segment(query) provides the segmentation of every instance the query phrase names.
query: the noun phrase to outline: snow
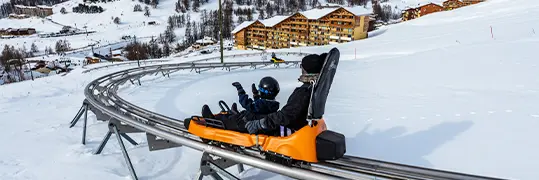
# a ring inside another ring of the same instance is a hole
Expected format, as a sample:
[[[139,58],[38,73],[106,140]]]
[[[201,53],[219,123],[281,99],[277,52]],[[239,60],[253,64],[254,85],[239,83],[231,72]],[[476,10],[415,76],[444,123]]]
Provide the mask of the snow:
[[[200,44],[205,43],[215,43],[214,39],[213,41],[212,38],[208,37],[204,37],[203,39],[196,40],[196,43],[202,43]]]
[[[230,32],[233,34],[234,34],[245,28],[255,22],[256,21],[244,21],[244,22],[238,25],[234,28],[235,29]]]
[[[274,50],[278,52],[295,51],[322,53],[336,46],[341,52],[341,61],[328,99],[325,117],[329,129],[342,133],[347,137],[347,154],[433,168],[512,179],[539,180],[539,142],[534,139],[539,136],[539,111],[536,107],[539,100],[539,82],[536,78],[539,66],[535,52],[539,46],[539,2],[526,0],[492,0],[452,11],[434,13],[417,19],[385,27],[370,34],[369,38],[344,44]],[[68,123],[82,104],[84,87],[92,80],[108,73],[133,67],[122,66],[82,74],[80,67],[64,77],[54,76],[0,86],[0,140],[6,147],[0,149],[0,179],[103,179],[118,180],[129,179],[129,174],[117,143],[112,138],[101,155],[91,155],[107,131],[107,123],[96,121],[93,114],[89,113],[87,145],[80,145],[81,123],[70,129]],[[270,74],[280,81],[281,92],[276,99],[284,103],[297,84],[299,69],[273,69],[268,67],[263,69],[240,68],[227,73],[219,68],[198,74],[186,71],[172,74],[170,79],[156,76],[142,78],[142,86],[126,85],[119,89],[119,96],[139,106],[179,119],[199,113],[202,105],[207,104],[217,112],[217,101],[237,102],[236,92],[230,83],[237,81],[247,86]],[[141,179],[192,179],[197,170],[201,153],[187,148],[177,148],[148,153],[144,134],[133,134],[133,138],[142,145],[136,146],[126,145],[136,171]],[[287,179],[281,176],[250,168],[240,176],[246,179]],[[228,59],[224,61],[259,61],[260,57]],[[176,58],[178,62],[191,60],[195,58]],[[224,51],[231,54],[250,51]],[[215,54],[196,56],[201,59]],[[235,168],[229,168],[235,174]]]
[[[299,13],[303,15],[308,19],[318,19],[338,9],[339,8],[324,8],[320,9],[314,9],[306,11],[301,12]]]
[[[261,23],[265,25],[267,27],[272,27],[284,20],[288,18],[290,16],[274,16],[274,17],[262,20]]]
[[[358,16],[369,15],[373,13],[371,9],[367,9],[363,7],[359,6],[354,6],[356,7],[343,7],[348,11],[349,11],[354,14]]]

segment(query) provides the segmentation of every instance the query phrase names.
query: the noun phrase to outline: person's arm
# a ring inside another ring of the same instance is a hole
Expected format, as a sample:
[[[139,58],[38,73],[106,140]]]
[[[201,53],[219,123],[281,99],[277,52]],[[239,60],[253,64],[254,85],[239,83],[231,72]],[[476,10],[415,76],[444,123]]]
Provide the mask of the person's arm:
[[[302,106],[308,105],[309,96],[308,92],[303,92],[303,89],[296,89],[292,94],[288,100],[286,105],[280,110],[276,112],[269,114],[264,118],[257,120],[248,121],[245,126],[249,133],[254,134],[258,132],[259,130],[263,129],[268,130],[272,130],[276,129],[280,126],[286,126],[300,118],[302,111],[301,113]]]
[[[256,109],[254,103],[254,102],[247,94],[243,93],[238,95],[239,97],[239,102],[243,108],[247,110],[248,111],[253,111],[253,113]]]

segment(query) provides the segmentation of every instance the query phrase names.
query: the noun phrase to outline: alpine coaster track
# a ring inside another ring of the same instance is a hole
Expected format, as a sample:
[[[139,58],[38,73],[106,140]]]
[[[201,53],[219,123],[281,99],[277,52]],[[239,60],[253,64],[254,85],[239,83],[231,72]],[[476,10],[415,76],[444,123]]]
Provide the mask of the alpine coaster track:
[[[234,68],[248,67],[256,69],[262,67],[273,66],[279,68],[289,68],[298,67],[300,61],[289,61],[282,63],[260,62],[206,63],[186,63],[164,64],[138,67],[112,73],[101,77],[94,80],[87,85],[84,92],[86,98],[81,108],[72,121],[70,127],[74,126],[84,114],[83,123],[82,144],[85,144],[87,114],[88,110],[92,111],[98,120],[108,121],[109,131],[94,153],[99,155],[113,133],[119,143],[128,168],[133,179],[138,179],[123,143],[122,137],[132,144],[138,144],[127,135],[131,133],[146,133],[150,151],[179,147],[183,146],[198,150],[203,152],[198,175],[200,179],[204,176],[211,176],[217,180],[224,176],[230,179],[239,179],[224,169],[237,165],[239,172],[243,171],[243,164],[298,179],[321,179],[325,180],[334,179],[393,179],[402,180],[407,179],[428,180],[432,179],[439,180],[495,180],[496,178],[432,169],[345,155],[344,157],[334,161],[328,161],[312,164],[305,163],[289,166],[265,160],[265,155],[251,148],[234,148],[211,145],[203,141],[198,137],[188,133],[183,124],[183,120],[171,118],[139,107],[119,97],[117,93],[119,86],[128,82],[141,85],[140,78],[147,76],[154,76],[161,75],[167,78],[172,73],[182,70],[188,70],[200,73],[205,70],[219,68],[230,71]],[[285,53],[300,56],[307,55],[303,53]]]

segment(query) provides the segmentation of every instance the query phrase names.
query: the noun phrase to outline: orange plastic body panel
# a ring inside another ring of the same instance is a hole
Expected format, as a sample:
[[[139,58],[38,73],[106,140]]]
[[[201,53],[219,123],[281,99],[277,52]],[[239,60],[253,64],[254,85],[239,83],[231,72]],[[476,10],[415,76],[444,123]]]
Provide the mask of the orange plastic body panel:
[[[309,126],[306,126],[295,132],[291,135],[285,137],[281,137],[264,135],[258,135],[258,142],[264,151],[269,151],[290,157],[296,160],[300,160],[314,163],[318,162],[316,151],[316,138],[319,134],[327,129],[325,122],[322,118],[313,127]],[[250,134],[210,127],[196,123],[192,121],[189,126],[188,132],[202,138],[221,142],[240,146],[249,147],[256,146],[256,135],[250,135]],[[203,121],[203,118],[199,119]]]

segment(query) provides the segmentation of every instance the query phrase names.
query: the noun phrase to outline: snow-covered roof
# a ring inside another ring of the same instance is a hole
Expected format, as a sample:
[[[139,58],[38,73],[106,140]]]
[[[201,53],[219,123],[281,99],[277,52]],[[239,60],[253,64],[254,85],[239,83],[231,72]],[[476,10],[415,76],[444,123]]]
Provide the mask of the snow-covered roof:
[[[112,51],[112,54],[122,54],[122,50],[120,49],[118,50],[116,50]]]
[[[299,13],[309,19],[318,19],[338,9],[339,8],[328,8],[316,9],[317,8],[310,10],[302,12]]]
[[[267,27],[272,27],[289,17],[290,16],[274,16],[274,17],[267,19],[261,20],[261,23],[265,25]]]
[[[300,12],[300,14],[304,15],[306,18],[311,19],[318,19],[340,8],[343,8],[348,11],[352,13],[357,16],[366,15],[372,14],[372,11],[367,9],[360,6],[355,6],[357,7],[334,7],[330,8],[314,9],[308,11]]]
[[[214,41],[209,37],[205,37],[202,39],[200,39],[195,42],[197,43],[215,43],[215,41]]]
[[[37,7],[39,8],[52,9],[52,7],[43,5],[38,5]]]
[[[236,27],[231,33],[234,34],[238,32],[248,26],[255,22],[256,21],[246,21],[242,23],[237,26]]]
[[[421,3],[420,2],[419,7],[430,4],[435,4],[436,5],[443,6],[438,3],[430,2],[423,2],[425,3]]]
[[[345,7],[343,8],[357,16],[361,16],[373,14],[373,11],[362,7],[363,6],[357,6],[353,7]]]

